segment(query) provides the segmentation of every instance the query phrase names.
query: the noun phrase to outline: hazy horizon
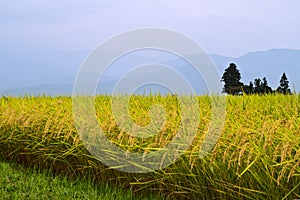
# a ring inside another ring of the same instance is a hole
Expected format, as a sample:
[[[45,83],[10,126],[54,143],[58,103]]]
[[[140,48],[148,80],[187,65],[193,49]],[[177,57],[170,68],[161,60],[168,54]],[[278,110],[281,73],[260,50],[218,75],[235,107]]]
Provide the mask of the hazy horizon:
[[[297,26],[300,16],[299,8],[300,4],[298,0],[277,1],[265,0],[267,1],[249,0],[242,1],[232,0],[221,2],[217,0],[207,1],[189,0],[176,2],[169,0],[163,1],[153,0],[139,1],[135,0],[126,2],[118,0],[102,1],[93,0],[88,2],[82,0],[74,1],[65,0],[57,2],[48,0],[44,1],[27,0],[29,1],[1,1],[0,6],[0,23],[1,27],[0,38],[0,65],[2,73],[0,75],[0,91],[11,87],[15,84],[21,85],[39,79],[56,76],[61,77],[68,73],[74,76],[77,72],[86,55],[104,41],[120,33],[134,29],[145,27],[155,27],[173,30],[183,34],[200,44],[209,54],[213,54],[236,58],[243,56],[250,52],[265,51],[272,49],[291,49],[300,50],[300,26]],[[300,79],[293,75],[300,73],[300,67],[287,74],[300,86]],[[269,75],[271,66],[265,66],[263,74]],[[247,70],[244,74],[247,83],[250,76]],[[272,83],[278,77],[271,77]],[[76,56],[67,54],[72,51]],[[51,71],[57,70],[56,74]]]

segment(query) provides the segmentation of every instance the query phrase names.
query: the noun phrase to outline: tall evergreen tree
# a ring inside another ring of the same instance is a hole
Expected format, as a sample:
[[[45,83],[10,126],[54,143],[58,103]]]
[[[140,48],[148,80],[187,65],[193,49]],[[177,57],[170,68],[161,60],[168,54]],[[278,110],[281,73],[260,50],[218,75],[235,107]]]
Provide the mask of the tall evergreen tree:
[[[254,81],[255,89],[254,87],[254,92],[259,94],[263,93],[263,89],[261,79],[260,78],[256,78]]]
[[[267,94],[272,92],[272,88],[268,85],[268,82],[265,76],[262,80],[260,78],[256,78],[254,81],[255,86],[254,91],[254,93],[260,94],[264,94],[267,93]]]
[[[244,83],[240,82],[241,78],[241,75],[237,67],[234,63],[230,63],[229,67],[226,69],[222,77],[221,81],[225,83],[223,92],[227,93],[228,94],[236,95],[242,92],[243,84]]]
[[[250,95],[248,94],[253,94],[254,92],[254,86],[252,82],[251,81],[249,85],[244,85],[243,88],[243,93],[247,94]]]
[[[289,88],[289,82],[285,73],[284,72],[280,80],[280,85],[277,89],[277,92],[287,95],[285,94],[291,94],[291,90]]]
[[[267,94],[272,92],[272,89],[268,84],[266,77],[264,77],[262,81],[262,85],[263,93],[267,93]]]
[[[250,82],[249,87],[249,94],[253,94],[254,92],[254,86],[252,82]]]

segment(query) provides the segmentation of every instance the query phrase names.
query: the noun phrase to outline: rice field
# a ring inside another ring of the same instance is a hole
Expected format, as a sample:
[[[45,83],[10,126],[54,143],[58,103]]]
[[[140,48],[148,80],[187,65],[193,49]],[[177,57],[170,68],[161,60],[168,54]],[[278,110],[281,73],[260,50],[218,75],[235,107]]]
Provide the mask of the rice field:
[[[130,189],[135,194],[147,196],[147,194],[154,193],[164,198],[173,199],[300,199],[300,95],[275,95],[257,96],[252,96],[226,96],[226,118],[222,133],[213,151],[203,158],[199,158],[199,153],[203,139],[209,128],[211,117],[211,99],[207,96],[198,97],[200,112],[200,118],[197,130],[197,135],[189,148],[177,161],[165,168],[157,171],[143,174],[122,172],[104,165],[88,152],[80,138],[75,125],[72,110],[72,97],[25,97],[21,98],[7,97],[0,98],[0,155],[7,160],[13,160],[25,166],[38,166],[40,170],[50,170],[56,174],[62,175],[70,179],[85,178],[96,184],[112,184],[123,189]],[[149,111],[151,105],[160,104],[165,110],[165,122],[157,134],[148,138],[136,138],[127,134],[118,126],[112,113],[111,96],[97,96],[95,102],[96,115],[100,126],[106,135],[115,145],[129,152],[152,152],[158,150],[170,142],[178,130],[182,113],[178,105],[177,96],[167,96],[153,95],[151,96],[131,96],[129,103],[129,113],[135,123],[144,126],[151,122],[151,115]]]

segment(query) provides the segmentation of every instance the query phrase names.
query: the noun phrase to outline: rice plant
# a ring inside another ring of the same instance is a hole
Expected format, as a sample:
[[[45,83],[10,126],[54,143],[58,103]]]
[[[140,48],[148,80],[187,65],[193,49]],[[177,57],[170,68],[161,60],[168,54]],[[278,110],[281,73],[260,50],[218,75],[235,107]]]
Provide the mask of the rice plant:
[[[114,184],[122,188],[129,188],[137,193],[146,195],[150,192],[154,192],[166,198],[175,199],[294,199],[300,198],[300,96],[294,95],[274,95],[258,96],[227,96],[226,118],[221,137],[211,153],[203,158],[199,158],[200,147],[204,136],[208,131],[211,118],[211,99],[207,96],[198,97],[200,113],[197,135],[189,149],[176,162],[164,169],[145,174],[125,173],[104,165],[90,154],[80,139],[74,124],[72,109],[72,99],[68,97],[31,97],[17,98],[9,97],[0,99],[0,155],[6,159],[14,160],[26,166],[38,166],[41,170],[46,169],[70,178],[87,177],[97,184],[105,183]],[[151,120],[151,114],[149,110],[153,104],[160,104],[165,110],[165,122],[156,135],[148,138],[137,138],[129,135],[119,127],[112,112],[111,102],[113,97],[107,96],[97,96],[95,100],[95,110],[99,125],[110,140],[119,147],[131,152],[155,152],[172,140],[180,124],[181,111],[176,96],[167,96],[153,95],[151,96],[131,96],[129,103],[129,112],[133,121],[141,126],[149,124]]]

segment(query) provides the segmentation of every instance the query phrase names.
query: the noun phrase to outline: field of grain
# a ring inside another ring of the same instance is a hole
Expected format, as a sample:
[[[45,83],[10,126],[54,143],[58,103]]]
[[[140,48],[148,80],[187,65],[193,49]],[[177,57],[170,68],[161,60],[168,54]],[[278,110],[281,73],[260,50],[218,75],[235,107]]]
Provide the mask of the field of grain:
[[[26,166],[38,166],[41,170],[46,169],[72,179],[80,177],[88,178],[98,184],[102,183],[115,185],[121,188],[129,188],[138,194],[147,195],[150,191],[171,199],[294,199],[300,198],[300,95],[274,95],[258,96],[226,96],[226,118],[221,136],[213,150],[209,155],[203,158],[199,158],[199,153],[203,137],[209,129],[211,114],[211,99],[206,96],[198,97],[200,113],[197,135],[195,139],[184,155],[171,165],[161,170],[144,174],[126,173],[107,167],[89,153],[80,139],[74,124],[72,109],[72,97],[26,97],[22,98],[4,97],[0,98],[0,156],[8,160],[14,160]],[[177,132],[180,122],[181,113],[176,96],[154,96],[132,96],[129,103],[129,112],[134,122],[142,126],[147,125],[151,120],[149,113],[150,106],[157,103],[165,108],[165,117],[166,121],[158,134],[146,139],[129,136],[118,127],[111,112],[111,96],[100,96],[96,98],[96,115],[99,123],[108,138],[115,144],[127,151],[136,152],[155,151],[167,144]]]

